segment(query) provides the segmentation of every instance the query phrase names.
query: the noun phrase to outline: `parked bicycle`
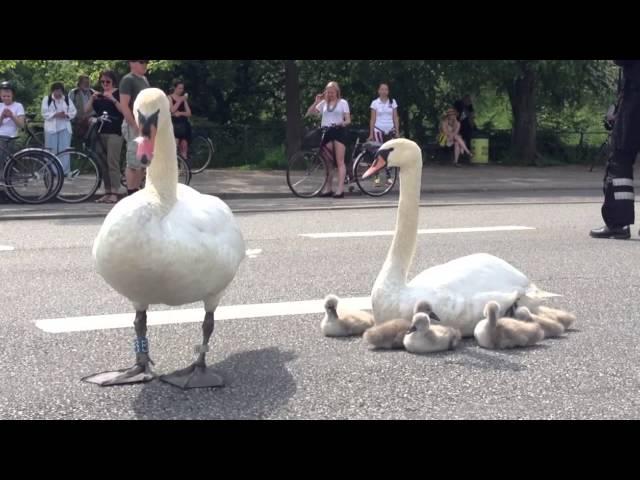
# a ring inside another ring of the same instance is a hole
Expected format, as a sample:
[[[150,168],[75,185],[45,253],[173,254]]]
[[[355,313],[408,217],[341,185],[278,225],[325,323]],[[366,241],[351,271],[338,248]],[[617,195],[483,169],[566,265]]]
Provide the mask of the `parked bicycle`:
[[[58,200],[68,203],[80,203],[94,196],[99,187],[102,179],[96,155],[87,144],[87,140],[91,132],[84,138],[80,151],[72,147],[54,154],[42,145],[41,149],[45,150],[53,156],[63,169],[61,158],[68,157],[69,171],[63,173],[61,187],[55,196]],[[35,115],[28,114],[25,123],[26,145],[40,145],[41,140],[38,131],[33,128],[32,121]],[[96,123],[100,130],[104,122],[111,121],[104,114]]]
[[[324,137],[329,129],[334,127],[322,127],[311,134],[319,137],[319,147],[306,147],[293,154],[289,160],[286,173],[287,183],[293,194],[302,198],[310,198],[316,196],[322,191],[329,179],[329,170],[330,166],[326,158],[332,159],[331,169],[337,165],[334,151],[322,144]],[[397,180],[397,168],[388,168],[369,178],[363,180],[362,176],[373,163],[375,153],[381,144],[373,142],[361,141],[368,136],[368,130],[350,130],[349,134],[357,136],[346,164],[346,176],[345,181],[350,191],[354,191],[353,182],[357,185],[361,192],[371,196],[381,196],[392,190]]]
[[[23,148],[13,152],[11,147],[16,145],[17,137],[4,137],[9,148],[2,146],[5,142],[0,143],[0,152],[4,159],[4,167],[0,172],[0,188],[3,188],[10,200],[16,203],[37,204],[45,203],[56,196],[62,187],[63,181],[63,168],[57,157],[47,150],[40,148]]]
[[[211,139],[202,135],[194,136],[189,144],[187,163],[189,167],[191,174],[197,174],[203,172],[209,165],[212,160],[214,152],[214,147]]]

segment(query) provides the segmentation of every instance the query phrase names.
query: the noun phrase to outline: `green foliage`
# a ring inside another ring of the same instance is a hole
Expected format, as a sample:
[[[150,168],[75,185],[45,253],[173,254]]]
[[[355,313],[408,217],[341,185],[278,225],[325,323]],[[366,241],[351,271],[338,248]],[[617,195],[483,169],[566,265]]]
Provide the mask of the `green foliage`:
[[[477,126],[483,130],[510,130],[513,114],[510,98],[515,82],[528,70],[536,73],[536,123],[541,131],[563,132],[570,131],[600,131],[603,114],[614,99],[617,70],[611,61],[595,60],[298,60],[302,115],[330,79],[340,82],[343,96],[350,102],[354,126],[368,126],[370,101],[376,97],[378,84],[383,81],[390,83],[392,96],[399,102],[403,134],[421,143],[431,142],[442,112],[465,93],[473,94]],[[207,129],[219,148],[218,165],[278,165],[284,142],[285,105],[283,60],[155,60],[150,62],[148,76],[152,85],[168,91],[174,78],[181,78],[185,83],[194,116],[193,123]],[[52,82],[61,81],[70,89],[76,85],[78,74],[89,75],[96,89],[99,72],[104,69],[114,69],[120,77],[128,71],[127,60],[0,60],[0,80],[11,80],[17,86],[17,100],[23,103],[28,111],[38,113],[42,97],[48,93]],[[543,134],[538,141],[538,149],[545,155],[552,141]],[[500,145],[509,142],[509,132],[501,133]],[[317,125],[318,119],[304,119],[306,126]]]

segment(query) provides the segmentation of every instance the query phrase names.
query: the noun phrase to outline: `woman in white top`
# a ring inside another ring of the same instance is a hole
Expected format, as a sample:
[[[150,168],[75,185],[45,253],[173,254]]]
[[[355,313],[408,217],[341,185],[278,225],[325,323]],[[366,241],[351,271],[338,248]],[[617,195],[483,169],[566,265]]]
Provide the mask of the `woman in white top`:
[[[391,138],[395,138],[399,132],[399,120],[397,110],[398,106],[395,100],[389,97],[389,87],[387,83],[380,83],[378,90],[379,97],[372,102],[370,106],[371,111],[369,140],[383,143]]]
[[[64,86],[61,82],[54,82],[51,87],[51,94],[43,98],[41,110],[44,120],[45,148],[51,151],[56,155],[60,152],[70,147],[72,132],[71,120],[76,116],[77,112],[76,108],[74,104],[65,93]],[[58,157],[62,163],[65,176],[70,175],[70,160],[68,155],[62,155]]]
[[[345,127],[349,125],[351,121],[349,106],[347,101],[341,98],[340,89],[338,83],[333,81],[328,83],[323,93],[317,95],[314,102],[307,111],[307,115],[313,114],[322,116],[321,127],[331,127],[324,136],[320,151],[327,163],[329,170],[329,178],[324,190],[319,196],[323,197],[344,198],[344,184],[346,172],[345,163],[346,137],[346,131]],[[338,173],[338,182],[335,193],[331,189],[334,174],[333,163],[334,156],[337,165]]]
[[[13,86],[10,82],[4,81],[0,84],[0,99],[2,103],[0,106],[0,173],[1,176],[9,144],[9,137],[16,137],[18,133],[18,128],[22,128],[24,125],[25,112],[22,104],[14,101],[14,96],[15,92]]]

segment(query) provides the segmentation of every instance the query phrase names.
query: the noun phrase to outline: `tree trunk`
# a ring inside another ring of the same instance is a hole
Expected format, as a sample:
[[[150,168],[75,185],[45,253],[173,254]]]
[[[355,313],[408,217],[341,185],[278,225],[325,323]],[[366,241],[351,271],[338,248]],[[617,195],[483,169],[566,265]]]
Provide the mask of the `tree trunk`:
[[[513,154],[527,163],[535,163],[536,155],[536,130],[537,126],[536,111],[536,74],[529,66],[524,65],[522,71],[522,75],[516,79],[513,85],[509,90],[509,96],[513,115],[512,148]]]
[[[294,60],[287,60],[285,63],[285,89],[286,111],[286,154],[287,158],[299,150],[301,142],[302,132],[302,119],[300,109],[300,97],[299,74],[298,68]]]

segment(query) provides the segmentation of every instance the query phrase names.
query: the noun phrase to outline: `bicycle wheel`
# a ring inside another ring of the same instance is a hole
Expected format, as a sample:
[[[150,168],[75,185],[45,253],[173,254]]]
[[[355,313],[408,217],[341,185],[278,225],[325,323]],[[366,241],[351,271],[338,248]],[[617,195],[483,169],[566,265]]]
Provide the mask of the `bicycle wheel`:
[[[192,172],[189,167],[189,165],[182,156],[178,155],[178,182],[189,186],[192,176]]]
[[[64,155],[68,156],[70,164],[70,170],[66,175],[63,182],[62,187],[56,197],[60,200],[67,203],[77,203],[85,201],[93,196],[99,188],[101,181],[101,175],[97,163],[89,156],[83,153],[73,149],[66,149],[58,154],[58,158],[62,159]]]
[[[291,156],[287,166],[286,177],[287,183],[293,194],[302,198],[310,198],[318,195],[325,185],[328,179],[328,172],[325,162],[318,153],[307,151],[300,151]]]
[[[12,156],[5,165],[4,174],[7,195],[16,203],[37,204],[44,203],[56,196],[62,187],[63,179],[63,170],[56,157],[49,152],[39,149],[25,149]]]
[[[360,154],[354,162],[353,171],[353,175],[360,190],[364,193],[370,196],[377,197],[382,196],[392,190],[397,180],[398,168],[384,168],[372,176],[363,180],[362,175],[370,168],[374,161],[373,154],[365,151]]]
[[[209,165],[213,157],[214,149],[212,141],[210,139],[203,136],[197,136],[192,139],[189,145],[187,162],[189,165],[192,174],[198,174],[205,170]]]

